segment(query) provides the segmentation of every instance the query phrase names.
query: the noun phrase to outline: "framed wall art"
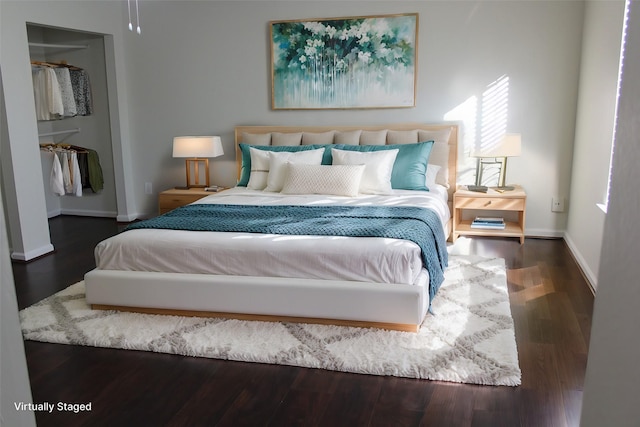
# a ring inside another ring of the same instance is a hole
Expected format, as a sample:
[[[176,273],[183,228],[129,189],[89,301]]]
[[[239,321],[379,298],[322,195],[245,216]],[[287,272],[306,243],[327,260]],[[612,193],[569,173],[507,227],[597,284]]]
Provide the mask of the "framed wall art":
[[[272,109],[340,109],[363,108],[398,108],[415,106],[418,18],[417,14],[393,15],[277,21],[270,22],[271,49]]]

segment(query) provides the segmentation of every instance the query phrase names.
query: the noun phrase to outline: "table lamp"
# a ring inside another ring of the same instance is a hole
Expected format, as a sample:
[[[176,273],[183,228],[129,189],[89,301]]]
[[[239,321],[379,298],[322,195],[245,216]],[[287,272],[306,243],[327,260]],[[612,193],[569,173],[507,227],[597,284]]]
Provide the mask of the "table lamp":
[[[186,168],[186,178],[187,186],[178,188],[210,187],[209,166],[209,158],[217,157],[224,154],[220,136],[180,136],[173,139],[173,158],[186,158],[185,162]],[[200,184],[199,164],[204,162],[205,172],[205,184]],[[195,180],[191,183],[191,169],[193,168]]]
[[[514,187],[505,185],[507,160],[508,157],[518,157],[521,153],[521,134],[505,134],[494,143],[484,145],[470,155],[478,158],[476,173],[476,185],[482,185],[483,166],[486,164],[500,164],[500,171],[498,181],[498,189],[507,190],[513,190]],[[490,161],[486,161],[487,158],[494,159]]]

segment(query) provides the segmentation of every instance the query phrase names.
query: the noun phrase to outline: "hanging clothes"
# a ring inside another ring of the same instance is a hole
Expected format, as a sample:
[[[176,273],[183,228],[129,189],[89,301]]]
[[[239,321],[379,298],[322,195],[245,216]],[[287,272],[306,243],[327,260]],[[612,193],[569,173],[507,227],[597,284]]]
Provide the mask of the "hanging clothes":
[[[39,61],[32,61],[32,76],[34,91],[34,97],[36,105],[36,115],[38,120],[54,120],[78,115],[85,116],[93,114],[92,94],[89,76],[86,70],[63,63],[51,63]]]
[[[78,161],[83,189],[90,188],[90,182],[88,164],[88,152],[83,151],[78,153]]]
[[[54,69],[59,85],[63,109],[63,117],[71,117],[77,115],[77,109],[69,69],[65,67],[60,67]]]
[[[95,150],[87,149],[88,153],[88,167],[90,186],[94,192],[98,192],[102,190],[104,186],[104,182],[102,169],[100,163],[98,154]]]
[[[104,187],[104,183],[103,174],[99,159],[98,153],[94,150],[78,146],[66,144],[41,144],[41,150],[48,151],[53,153],[53,163],[50,178],[50,187],[53,193],[59,195],[74,195],[80,198],[83,194],[83,188],[89,188],[96,193],[100,192]]]
[[[36,66],[32,66],[32,78],[34,90],[34,94],[37,120],[49,120],[50,116],[48,104],[48,99],[46,85],[46,73],[42,67]]]
[[[53,193],[61,196],[65,195],[65,190],[61,165],[60,160],[56,152],[53,152],[53,161],[52,168],[50,176],[50,187]]]
[[[69,155],[67,151],[61,152],[61,160],[65,193],[72,193],[73,189],[71,178],[71,172]]]
[[[70,69],[70,74],[77,111],[77,114],[83,116],[91,115],[93,111],[91,88],[88,74],[85,70],[79,69]]]
[[[78,197],[82,197],[82,182],[76,152],[72,151],[70,154],[71,176],[71,185],[72,189],[71,193]]]

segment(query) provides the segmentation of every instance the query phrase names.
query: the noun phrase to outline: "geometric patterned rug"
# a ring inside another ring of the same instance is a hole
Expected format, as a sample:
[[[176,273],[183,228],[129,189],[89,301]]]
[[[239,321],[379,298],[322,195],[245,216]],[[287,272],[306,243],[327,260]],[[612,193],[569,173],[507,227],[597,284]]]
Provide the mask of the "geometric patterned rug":
[[[511,315],[504,260],[499,258],[485,258],[474,256],[450,255],[445,279],[432,304],[432,313],[427,314],[418,333],[391,331],[370,328],[172,316],[91,310],[85,301],[84,283],[80,282],[20,312],[24,339],[45,342],[168,353],[190,356],[298,366],[364,374],[394,376],[475,384],[516,386],[521,384],[513,321]]]

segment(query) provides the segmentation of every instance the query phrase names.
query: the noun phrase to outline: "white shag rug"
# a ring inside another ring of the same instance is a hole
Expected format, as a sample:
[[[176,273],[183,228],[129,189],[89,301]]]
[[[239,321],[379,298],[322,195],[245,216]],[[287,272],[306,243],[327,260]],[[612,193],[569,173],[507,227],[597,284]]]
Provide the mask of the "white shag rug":
[[[419,333],[413,333],[351,327],[169,316],[91,310],[85,301],[84,283],[80,282],[20,312],[24,339],[45,342],[160,352],[190,356],[289,365],[365,374],[394,376],[477,384],[517,386],[521,383],[513,321],[511,315],[504,260],[499,258],[490,259],[473,256],[450,255],[444,282],[432,304],[433,313],[427,313]]]

